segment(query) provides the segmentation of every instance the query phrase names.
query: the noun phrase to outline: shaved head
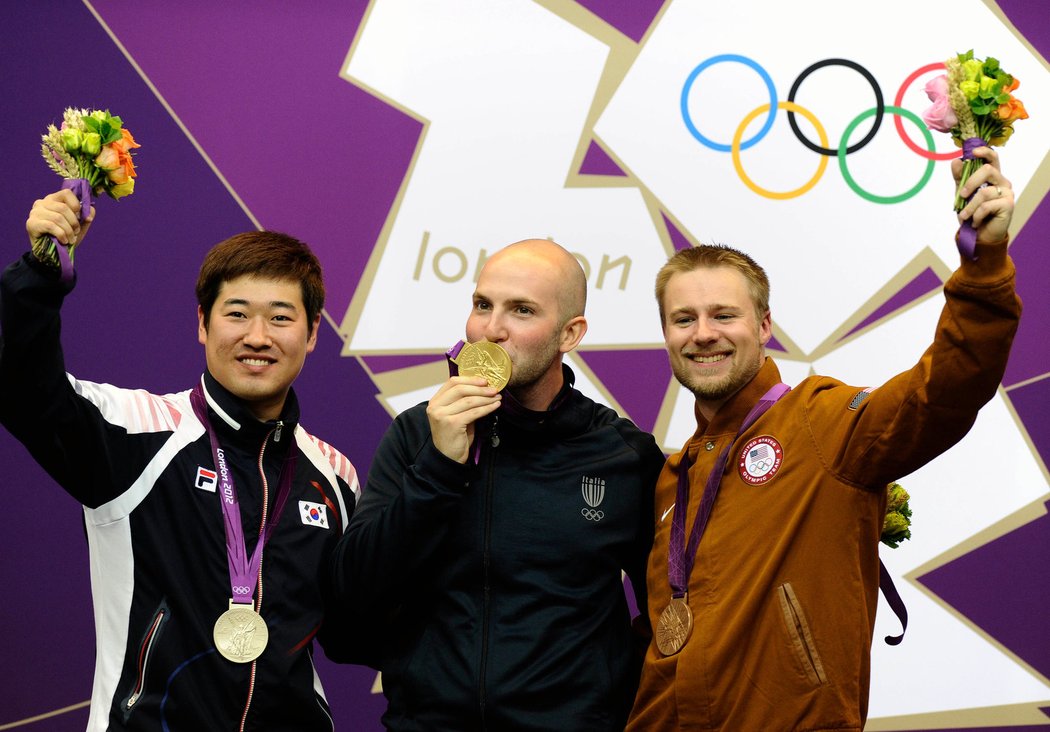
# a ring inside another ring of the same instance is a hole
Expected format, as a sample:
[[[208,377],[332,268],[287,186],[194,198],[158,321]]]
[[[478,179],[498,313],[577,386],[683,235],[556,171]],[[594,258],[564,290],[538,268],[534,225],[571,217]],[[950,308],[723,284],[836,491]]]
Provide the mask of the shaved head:
[[[488,261],[506,257],[510,262],[518,258],[523,262],[539,264],[545,269],[553,274],[559,285],[557,298],[562,325],[575,317],[584,315],[586,305],[587,289],[585,272],[576,257],[558,243],[545,239],[526,239],[508,245],[490,257]]]
[[[581,265],[571,253],[551,240],[529,239],[506,246],[487,259],[479,275],[473,298],[473,307],[467,323],[466,333],[468,342],[483,340],[500,344],[511,357],[513,372],[507,388],[526,409],[546,410],[564,383],[562,364],[563,355],[577,347],[588,328],[584,314],[586,296],[586,276]]]

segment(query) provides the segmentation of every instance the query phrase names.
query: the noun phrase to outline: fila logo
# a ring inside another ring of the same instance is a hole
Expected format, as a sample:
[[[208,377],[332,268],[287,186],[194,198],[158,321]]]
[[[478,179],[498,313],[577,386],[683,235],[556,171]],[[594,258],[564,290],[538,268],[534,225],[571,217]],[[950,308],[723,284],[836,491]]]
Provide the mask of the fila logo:
[[[202,467],[198,467],[194,484],[196,488],[210,492],[216,492],[217,474],[215,471]]]
[[[593,478],[584,476],[581,481],[581,490],[583,498],[589,508],[585,508],[581,509],[581,513],[588,521],[601,521],[604,517],[604,512],[598,509],[604,498],[605,488],[605,480],[600,478]]]

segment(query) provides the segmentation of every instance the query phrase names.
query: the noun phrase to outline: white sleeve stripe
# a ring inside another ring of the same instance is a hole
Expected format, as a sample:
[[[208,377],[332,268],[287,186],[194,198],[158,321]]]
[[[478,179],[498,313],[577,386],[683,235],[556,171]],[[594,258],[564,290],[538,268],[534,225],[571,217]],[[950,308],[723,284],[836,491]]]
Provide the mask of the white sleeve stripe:
[[[173,395],[160,396],[141,390],[122,389],[111,385],[78,380],[67,374],[68,378],[76,393],[97,407],[106,421],[111,424],[126,429],[128,433],[151,433],[176,430],[182,415]]]

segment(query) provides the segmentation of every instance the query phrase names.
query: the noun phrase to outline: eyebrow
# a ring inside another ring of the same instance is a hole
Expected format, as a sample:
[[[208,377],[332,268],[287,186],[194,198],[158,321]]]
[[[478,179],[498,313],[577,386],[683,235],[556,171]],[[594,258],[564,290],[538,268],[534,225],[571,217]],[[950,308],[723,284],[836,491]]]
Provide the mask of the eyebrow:
[[[670,309],[666,311],[668,316],[679,314],[694,314],[719,311],[724,312],[745,312],[747,308],[736,305],[723,304],[715,303],[699,309],[695,307],[685,305]]]
[[[223,301],[223,306],[249,306],[253,304],[249,300],[242,298],[229,298]],[[284,301],[277,300],[268,302],[270,308],[295,310],[296,306],[292,303]]]
[[[541,305],[538,301],[525,297],[512,297],[501,300],[497,300],[478,291],[474,291],[472,298],[474,300],[483,300],[492,303],[497,303],[510,306],[526,305],[532,307],[537,308]]]

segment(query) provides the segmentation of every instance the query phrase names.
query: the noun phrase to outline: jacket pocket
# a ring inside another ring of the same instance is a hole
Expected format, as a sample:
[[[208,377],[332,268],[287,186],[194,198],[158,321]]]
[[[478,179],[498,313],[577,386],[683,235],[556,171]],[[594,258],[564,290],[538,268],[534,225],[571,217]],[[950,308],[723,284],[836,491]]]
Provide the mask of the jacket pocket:
[[[127,697],[121,702],[126,721],[144,692],[150,662],[162,631],[170,613],[164,601],[155,613],[139,645],[136,661],[135,683]]]
[[[810,682],[816,687],[827,682],[825,672],[805,615],[790,583],[785,583],[776,589],[779,598],[784,620],[792,646]]]

